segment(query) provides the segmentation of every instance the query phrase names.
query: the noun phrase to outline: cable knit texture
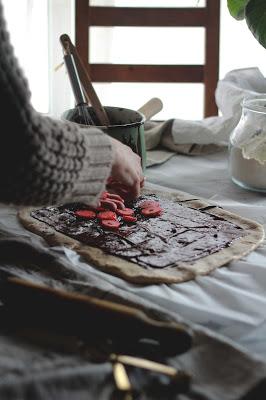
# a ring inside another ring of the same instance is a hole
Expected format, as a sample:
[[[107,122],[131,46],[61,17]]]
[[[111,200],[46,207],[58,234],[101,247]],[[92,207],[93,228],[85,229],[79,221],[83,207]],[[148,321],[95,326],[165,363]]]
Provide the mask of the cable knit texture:
[[[74,123],[57,121],[36,112],[31,105],[28,84],[16,59],[10,41],[3,15],[3,8],[0,0],[0,90],[1,120],[0,135],[1,139],[0,150],[0,201],[21,204],[47,204],[70,201],[84,201],[93,205],[104,188],[106,180],[110,173],[112,153],[110,138],[97,128],[81,128]]]

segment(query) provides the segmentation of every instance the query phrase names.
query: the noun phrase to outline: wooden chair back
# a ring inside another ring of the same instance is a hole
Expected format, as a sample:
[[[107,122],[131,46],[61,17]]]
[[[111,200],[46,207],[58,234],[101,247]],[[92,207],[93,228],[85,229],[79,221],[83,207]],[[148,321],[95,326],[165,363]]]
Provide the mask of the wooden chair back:
[[[219,37],[220,15],[220,0],[206,0],[206,7],[183,8],[121,7],[105,7],[91,6],[88,0],[76,0],[76,46],[81,57],[87,68],[92,81],[97,82],[143,82],[204,83],[204,113],[205,117],[215,115],[218,113],[214,95],[217,84],[219,72]],[[124,64],[110,64],[106,63],[100,64],[90,63],[89,58],[89,36],[90,32],[89,28],[94,26],[109,27],[115,26],[138,27],[205,27],[205,61],[203,65],[172,65],[158,64],[154,65]]]

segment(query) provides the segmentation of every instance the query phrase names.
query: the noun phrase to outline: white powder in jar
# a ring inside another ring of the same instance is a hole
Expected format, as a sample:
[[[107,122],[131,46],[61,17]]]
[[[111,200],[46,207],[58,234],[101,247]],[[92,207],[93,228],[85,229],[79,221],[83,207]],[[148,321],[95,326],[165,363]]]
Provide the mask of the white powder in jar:
[[[248,159],[243,156],[243,152],[241,148],[236,147],[232,146],[230,150],[229,163],[229,167],[231,176],[233,180],[238,184],[252,190],[262,191],[266,191],[266,161],[263,163],[258,162],[253,158]]]

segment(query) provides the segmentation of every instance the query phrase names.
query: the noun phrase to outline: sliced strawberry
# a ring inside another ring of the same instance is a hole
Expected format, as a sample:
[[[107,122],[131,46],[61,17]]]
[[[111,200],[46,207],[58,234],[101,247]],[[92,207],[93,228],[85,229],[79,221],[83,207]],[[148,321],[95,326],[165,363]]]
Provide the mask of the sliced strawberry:
[[[103,219],[101,222],[102,226],[107,229],[116,230],[120,227],[120,225],[119,221],[115,220],[109,220],[111,219],[107,220]]]
[[[128,215],[126,216],[132,215],[134,214],[134,210],[133,210],[129,208],[126,208],[122,209],[117,209],[117,214],[123,217],[126,215]]]
[[[117,218],[116,213],[112,211],[103,211],[99,213],[98,213],[97,217],[102,220],[116,220]]]
[[[107,210],[103,207],[99,206],[96,208],[96,211],[100,212],[105,211]]]
[[[145,201],[141,202],[140,207],[141,209],[145,208],[154,207],[160,207],[159,202],[152,200],[143,200]]]
[[[135,216],[129,215],[124,215],[123,218],[124,221],[127,222],[132,222],[132,223],[137,221],[137,218]]]
[[[162,214],[162,209],[158,206],[149,206],[151,207],[143,208],[141,211],[142,215],[144,215],[146,217],[153,217],[158,216]]]
[[[107,198],[106,199],[102,199],[101,201],[101,205],[104,209],[114,211],[114,213],[117,209],[117,205],[114,201]]]
[[[90,210],[77,210],[76,212],[75,210],[75,215],[79,216],[80,217],[91,219],[97,218],[96,217],[96,213],[94,211]]]

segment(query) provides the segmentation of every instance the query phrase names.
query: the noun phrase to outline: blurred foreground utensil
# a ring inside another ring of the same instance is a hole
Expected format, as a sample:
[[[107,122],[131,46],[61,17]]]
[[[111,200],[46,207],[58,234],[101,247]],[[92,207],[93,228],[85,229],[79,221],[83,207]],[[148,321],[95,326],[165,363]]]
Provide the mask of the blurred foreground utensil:
[[[192,337],[189,328],[174,322],[167,322],[154,319],[138,309],[109,301],[105,301],[88,295],[73,293],[57,288],[51,288],[46,285],[12,277],[0,282],[0,299],[8,308],[10,315],[16,314],[16,322],[29,327],[49,328],[55,331],[61,331],[69,335],[73,334],[79,335],[84,341],[109,337],[112,341],[114,354],[124,352],[128,346],[132,347],[135,343],[136,347],[142,347],[139,341],[144,339],[158,343],[160,354],[166,357],[184,353],[192,347]]]
[[[138,355],[139,351],[134,351],[135,355],[117,352],[117,347],[132,349],[135,338],[147,338],[148,342],[153,341],[158,341],[160,352],[162,359],[186,352],[192,345],[192,339],[191,334],[187,328],[174,322],[157,320],[152,318],[136,308],[100,299],[84,294],[68,292],[62,288],[50,287],[45,284],[26,280],[16,277],[8,277],[0,280],[0,299],[4,303],[5,317],[1,316],[1,320],[12,331],[12,327],[24,337],[32,337],[34,341],[49,344],[53,343],[56,350],[58,342],[60,350],[74,352],[97,362],[111,361],[115,385],[121,399],[128,400],[133,400],[135,389],[130,381],[126,368],[131,367],[143,369],[153,373],[165,375],[170,379],[169,386],[174,385],[175,392],[185,393],[189,387],[191,376],[185,371],[180,370],[168,365],[153,361]],[[123,346],[123,340],[127,346]]]
[[[70,51],[68,44],[64,48],[64,60],[69,77],[76,103],[76,107],[78,111],[80,119],[79,122],[88,125],[94,125],[93,121],[88,110],[88,105],[85,97],[83,92],[76,65],[74,58]]]
[[[60,41],[64,49],[69,47],[70,52],[74,58],[80,79],[82,86],[84,92],[88,102],[90,103],[95,113],[98,120],[96,125],[106,126],[111,125],[107,114],[99,99],[95,90],[92,84],[91,79],[76,48],[67,34],[62,34],[60,37]]]
[[[174,378],[178,375],[178,371],[174,368],[170,366],[160,363],[152,361],[147,359],[125,355],[121,355],[111,354],[109,359],[113,362],[117,362],[123,364],[133,366],[139,368],[145,369],[160,373],[168,376],[172,378]]]
[[[113,373],[116,385],[118,390],[125,392],[128,392],[132,390],[132,387],[127,374],[125,368],[123,364],[118,362],[114,362],[113,365]]]

